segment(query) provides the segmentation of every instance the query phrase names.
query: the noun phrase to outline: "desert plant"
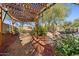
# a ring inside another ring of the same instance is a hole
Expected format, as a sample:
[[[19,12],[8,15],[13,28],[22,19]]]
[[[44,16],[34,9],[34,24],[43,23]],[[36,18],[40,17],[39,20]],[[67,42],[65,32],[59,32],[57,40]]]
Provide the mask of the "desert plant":
[[[38,34],[39,36],[46,35],[47,31],[47,26],[39,26],[38,29]]]
[[[31,34],[36,35],[36,34],[39,36],[47,35],[46,34],[48,30],[48,26],[38,25],[38,31],[36,32],[34,27],[34,29],[31,33]],[[38,33],[39,34],[37,34],[37,33]]]

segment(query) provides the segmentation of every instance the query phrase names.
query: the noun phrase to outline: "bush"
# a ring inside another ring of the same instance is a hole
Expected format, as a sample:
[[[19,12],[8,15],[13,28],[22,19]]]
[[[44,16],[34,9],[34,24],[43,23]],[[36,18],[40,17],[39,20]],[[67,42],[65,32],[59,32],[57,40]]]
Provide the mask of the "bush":
[[[47,29],[45,26],[39,26],[38,29],[38,34],[39,36],[46,35]]]
[[[47,26],[43,26],[39,25],[38,28],[38,36],[46,35],[47,34],[47,30],[48,30]],[[36,35],[37,31],[36,33],[35,28],[32,33],[34,34],[32,35]]]
[[[79,38],[78,37],[74,37],[74,35],[68,35],[70,34],[66,35],[61,38],[57,41],[57,45],[56,50],[57,55],[62,55],[66,56],[77,55],[79,54]]]

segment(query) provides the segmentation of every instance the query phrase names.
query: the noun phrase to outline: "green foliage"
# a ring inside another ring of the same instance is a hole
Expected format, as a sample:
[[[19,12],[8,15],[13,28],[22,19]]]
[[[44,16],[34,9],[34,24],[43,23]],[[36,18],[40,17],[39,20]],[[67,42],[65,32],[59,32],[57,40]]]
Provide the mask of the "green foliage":
[[[39,36],[46,35],[47,30],[47,26],[39,26],[38,29],[38,34]]]
[[[14,28],[14,33],[17,34],[19,34],[19,32],[17,28],[15,30]]]
[[[32,33],[33,35],[37,35],[36,34],[39,36],[41,36],[46,35],[46,34],[48,30],[48,26],[44,25],[45,26],[41,25],[43,26],[39,25],[38,26],[38,32],[35,31],[35,28]],[[38,33],[39,34],[37,34],[37,33]]]
[[[64,21],[63,24],[63,26],[61,26],[65,29],[63,30],[67,30],[71,28],[72,27],[72,23],[70,22]]]
[[[73,27],[79,27],[79,19],[75,19],[72,24]]]
[[[47,21],[49,28],[56,28],[53,26],[62,26],[60,25],[62,21],[63,21],[66,16],[68,16],[69,11],[69,7],[63,4],[55,4],[55,5],[48,9],[43,13],[43,21]]]
[[[55,4],[55,5],[48,9],[43,13],[43,19],[46,20],[51,20],[55,18],[63,19],[66,15],[67,16],[69,10],[68,6],[67,6],[63,4]]]
[[[60,19],[63,19],[66,15],[67,17],[67,15],[69,11],[69,10],[68,6],[67,6],[63,4],[56,4],[53,8],[52,12],[54,15],[56,17]]]
[[[57,48],[56,46],[57,54],[60,55],[69,56],[74,55],[78,55],[79,53],[79,38],[72,35],[68,35],[70,34],[66,35],[65,38],[63,35],[63,38],[59,39],[57,42]]]

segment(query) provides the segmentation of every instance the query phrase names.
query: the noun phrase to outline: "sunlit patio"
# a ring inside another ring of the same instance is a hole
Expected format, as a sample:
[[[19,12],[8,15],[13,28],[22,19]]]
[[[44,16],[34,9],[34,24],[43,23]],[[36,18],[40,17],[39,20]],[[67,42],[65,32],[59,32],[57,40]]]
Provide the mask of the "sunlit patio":
[[[78,19],[75,23],[75,20],[73,24],[69,22],[63,21],[65,18],[66,17],[68,17],[69,9],[65,4],[49,3],[2,3],[4,4],[0,4],[0,55],[5,56],[3,55],[14,56],[47,56],[64,55],[74,55],[75,52],[75,55],[78,55],[79,47],[79,23],[78,25],[79,20]],[[74,5],[78,5],[76,4],[71,4]],[[75,45],[76,46],[71,46],[71,45]],[[76,50],[76,52],[73,51]],[[78,49],[73,49],[76,48]],[[72,53],[69,52],[71,51]],[[73,47],[75,48],[72,48]]]

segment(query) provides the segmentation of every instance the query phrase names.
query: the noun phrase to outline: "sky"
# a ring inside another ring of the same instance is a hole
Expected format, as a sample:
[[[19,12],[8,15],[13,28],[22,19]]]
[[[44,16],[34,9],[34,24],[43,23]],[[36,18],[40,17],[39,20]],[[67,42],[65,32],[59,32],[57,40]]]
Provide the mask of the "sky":
[[[66,16],[66,20],[69,21],[73,21],[78,18],[79,18],[79,5],[73,4],[67,4],[67,7],[68,5],[70,9],[69,13],[67,18]]]
[[[78,18],[79,18],[79,5],[69,3],[65,3],[65,5],[67,5],[70,9],[68,16],[68,17],[65,18],[65,20],[71,22]],[[10,22],[12,21],[6,21],[8,20],[4,21],[4,23],[11,24]]]

